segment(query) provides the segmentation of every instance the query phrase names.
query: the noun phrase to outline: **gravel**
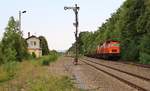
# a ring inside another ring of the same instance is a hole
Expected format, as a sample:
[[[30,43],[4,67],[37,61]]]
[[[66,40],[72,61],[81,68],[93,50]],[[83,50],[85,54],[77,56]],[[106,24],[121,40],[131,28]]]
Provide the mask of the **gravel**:
[[[75,83],[75,87],[83,89],[89,91],[138,91],[133,88],[114,78],[102,72],[95,69],[94,68],[87,65],[80,61],[78,65],[73,65],[73,58],[67,57],[61,57],[57,62],[53,63],[49,66],[49,69],[52,74],[62,75],[66,75],[72,78],[72,79]]]

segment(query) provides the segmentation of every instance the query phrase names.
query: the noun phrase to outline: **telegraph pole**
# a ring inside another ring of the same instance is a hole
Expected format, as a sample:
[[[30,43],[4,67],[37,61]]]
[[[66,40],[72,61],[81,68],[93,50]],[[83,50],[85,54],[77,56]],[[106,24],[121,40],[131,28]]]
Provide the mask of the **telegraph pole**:
[[[74,64],[77,65],[78,61],[78,28],[79,24],[78,19],[78,12],[80,8],[80,7],[77,6],[77,4],[75,4],[75,7],[64,7],[64,10],[71,9],[74,11],[75,15],[75,23],[72,24],[74,25],[76,29],[75,34],[75,41],[76,39],[75,46],[76,46],[75,50],[76,54],[74,60]]]

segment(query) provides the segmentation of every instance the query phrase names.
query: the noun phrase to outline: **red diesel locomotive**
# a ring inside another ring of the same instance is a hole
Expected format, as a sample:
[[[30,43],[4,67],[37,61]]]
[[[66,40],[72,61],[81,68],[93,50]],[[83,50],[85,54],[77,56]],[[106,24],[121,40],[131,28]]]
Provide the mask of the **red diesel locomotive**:
[[[110,59],[115,58],[119,58],[120,56],[120,42],[116,41],[106,41],[106,42],[101,45],[100,45],[96,48],[96,52],[95,56],[99,58]]]

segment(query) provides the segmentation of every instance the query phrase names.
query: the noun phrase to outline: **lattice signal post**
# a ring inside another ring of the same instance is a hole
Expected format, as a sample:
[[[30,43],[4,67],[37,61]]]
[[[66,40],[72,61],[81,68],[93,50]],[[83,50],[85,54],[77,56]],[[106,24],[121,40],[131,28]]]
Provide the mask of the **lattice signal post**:
[[[75,7],[64,7],[64,10],[72,9],[74,11],[75,15],[75,23],[72,24],[75,26],[76,30],[75,34],[76,44],[75,42],[76,46],[76,51],[75,49],[76,55],[74,60],[74,64],[77,65],[78,61],[78,24],[79,26],[78,17],[78,12],[80,8],[80,7],[77,6],[77,4],[75,4]]]

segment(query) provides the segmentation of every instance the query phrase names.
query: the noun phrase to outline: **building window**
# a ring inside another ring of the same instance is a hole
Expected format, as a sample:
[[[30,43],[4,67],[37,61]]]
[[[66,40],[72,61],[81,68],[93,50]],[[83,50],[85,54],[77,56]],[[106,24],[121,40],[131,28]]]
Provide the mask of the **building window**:
[[[36,41],[31,41],[30,44],[32,46],[36,46]]]
[[[36,46],[36,42],[34,40],[34,46]]]
[[[31,46],[33,46],[33,41],[30,42]]]

